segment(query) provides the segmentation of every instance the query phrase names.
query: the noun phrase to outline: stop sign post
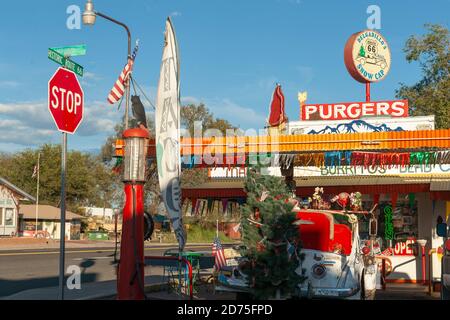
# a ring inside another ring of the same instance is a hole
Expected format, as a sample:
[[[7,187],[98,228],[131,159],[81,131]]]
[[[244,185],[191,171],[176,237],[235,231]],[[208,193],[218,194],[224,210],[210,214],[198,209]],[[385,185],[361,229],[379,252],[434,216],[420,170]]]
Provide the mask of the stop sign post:
[[[64,286],[65,260],[65,215],[66,211],[65,207],[66,203],[65,181],[66,173],[67,137],[67,133],[71,134],[75,133],[83,118],[84,98],[84,94],[82,89],[74,72],[60,67],[51,78],[48,83],[48,108],[57,127],[62,133],[61,172],[61,194],[60,245],[59,278],[59,296],[62,301],[64,298]]]
[[[51,114],[59,131],[74,134],[83,118],[84,98],[84,94],[82,89],[74,72],[60,67],[51,78],[48,84],[48,107]]]

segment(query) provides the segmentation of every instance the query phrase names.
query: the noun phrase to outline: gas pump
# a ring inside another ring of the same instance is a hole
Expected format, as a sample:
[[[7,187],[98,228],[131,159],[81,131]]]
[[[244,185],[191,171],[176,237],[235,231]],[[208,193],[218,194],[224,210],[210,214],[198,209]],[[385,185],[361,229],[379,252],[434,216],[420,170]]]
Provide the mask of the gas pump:
[[[125,142],[124,165],[123,177],[125,197],[125,204],[123,210],[123,219],[120,254],[120,260],[118,269],[117,288],[118,294],[116,299],[123,300],[141,300],[145,298],[144,289],[144,256],[143,252],[144,242],[144,198],[145,168],[149,137],[148,131],[137,128],[125,130],[123,136]]]

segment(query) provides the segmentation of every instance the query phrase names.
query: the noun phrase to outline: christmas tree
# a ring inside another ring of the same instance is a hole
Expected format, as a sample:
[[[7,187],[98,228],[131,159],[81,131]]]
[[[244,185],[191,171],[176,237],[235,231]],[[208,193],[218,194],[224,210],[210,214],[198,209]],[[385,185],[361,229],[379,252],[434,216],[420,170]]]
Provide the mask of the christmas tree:
[[[365,57],[365,51],[363,46],[361,45],[359,52],[359,56],[364,57]]]
[[[300,251],[300,243],[298,226],[293,224],[296,220],[296,213],[292,211],[295,201],[282,178],[260,174],[259,169],[249,169],[245,187],[247,194],[247,201],[242,210],[242,221],[243,241],[245,246],[242,255],[248,259],[246,267],[241,269],[247,276],[248,284],[252,289],[252,293],[256,299],[262,299],[288,297],[295,293],[297,286],[304,281],[304,277],[296,272],[302,258]]]

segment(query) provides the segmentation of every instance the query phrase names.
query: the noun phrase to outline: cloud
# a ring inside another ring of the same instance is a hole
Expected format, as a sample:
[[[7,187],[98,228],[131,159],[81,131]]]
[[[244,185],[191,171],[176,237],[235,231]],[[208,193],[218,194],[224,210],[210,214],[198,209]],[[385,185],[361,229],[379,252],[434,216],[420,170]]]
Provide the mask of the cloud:
[[[93,83],[102,80],[103,78],[94,73],[90,72],[85,72],[81,81],[81,85],[83,86],[92,87],[96,84]]]
[[[170,13],[169,16],[171,17],[175,17],[183,15],[180,13],[182,12],[176,11],[174,11]]]
[[[7,143],[13,143],[25,146],[39,145],[43,143],[56,142],[58,138],[57,129],[48,108],[47,102],[36,102],[12,103],[0,104],[0,142]],[[105,137],[113,133],[115,125],[120,122],[124,111],[124,107],[117,111],[117,105],[110,105],[105,102],[94,101],[85,103],[84,113],[82,122],[77,130],[77,135],[85,137],[104,135]]]
[[[1,82],[0,80],[0,88],[15,88],[21,85],[19,84],[21,83],[14,81],[6,80],[2,80]]]

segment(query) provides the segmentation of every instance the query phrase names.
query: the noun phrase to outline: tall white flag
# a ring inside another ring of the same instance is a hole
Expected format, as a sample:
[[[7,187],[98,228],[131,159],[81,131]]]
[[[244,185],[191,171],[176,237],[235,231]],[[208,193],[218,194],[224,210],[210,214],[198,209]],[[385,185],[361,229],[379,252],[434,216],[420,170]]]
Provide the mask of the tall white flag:
[[[180,146],[180,120],[179,57],[178,48],[174,30],[170,18],[167,18],[164,45],[156,103],[156,113],[155,117],[156,133],[156,149],[159,183],[163,199],[179,244],[180,251],[183,251],[186,241],[186,234],[183,227],[181,205],[181,190],[180,179],[181,169]]]

